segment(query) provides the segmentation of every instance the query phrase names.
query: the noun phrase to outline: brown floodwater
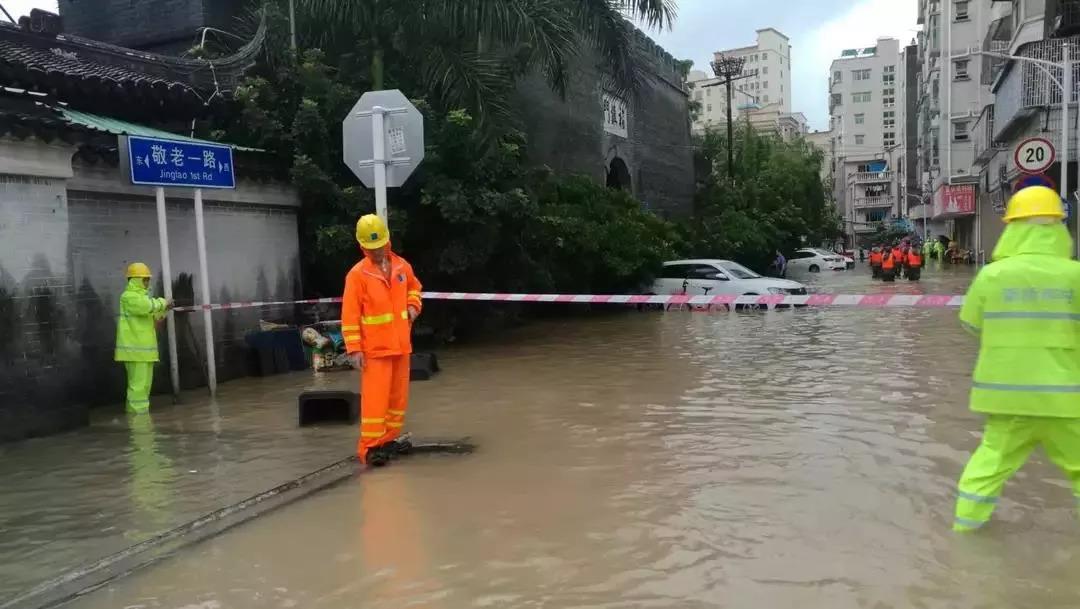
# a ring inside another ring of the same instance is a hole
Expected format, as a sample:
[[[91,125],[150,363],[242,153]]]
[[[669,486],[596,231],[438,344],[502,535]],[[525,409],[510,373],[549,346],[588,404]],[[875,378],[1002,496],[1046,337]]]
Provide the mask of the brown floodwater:
[[[370,470],[172,555],[68,604],[79,609],[154,608],[194,609],[317,608],[625,607],[978,608],[1072,608],[1080,605],[1080,541],[1073,497],[1062,476],[1039,455],[1009,485],[993,524],[976,536],[958,537],[950,531],[955,480],[978,439],[980,420],[965,407],[976,343],[958,327],[955,310],[895,309],[815,309],[727,314],[638,313],[535,324],[492,341],[443,353],[444,373],[431,382],[414,384],[409,426],[415,437],[472,437],[480,449],[470,456],[414,456],[380,470]],[[966,269],[928,272],[922,284],[873,285],[862,270],[812,278],[819,289],[838,292],[961,293],[971,278]],[[235,435],[225,455],[206,445],[206,467],[255,455],[284,465],[300,444],[275,457],[256,432]],[[353,430],[329,428],[310,440],[312,453],[330,446],[344,455],[352,448]],[[258,407],[241,399],[223,408],[257,429]],[[230,383],[232,396],[263,381]],[[150,516],[169,502],[164,499],[144,508]],[[173,458],[169,465],[181,472],[189,467]]]

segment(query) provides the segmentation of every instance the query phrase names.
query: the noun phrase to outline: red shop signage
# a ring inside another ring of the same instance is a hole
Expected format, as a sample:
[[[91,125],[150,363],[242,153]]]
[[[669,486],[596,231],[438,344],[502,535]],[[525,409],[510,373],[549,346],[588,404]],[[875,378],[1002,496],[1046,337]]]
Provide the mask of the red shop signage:
[[[949,215],[969,215],[975,213],[976,197],[976,186],[972,184],[958,184],[956,185],[944,185],[935,192],[934,203],[934,216]]]

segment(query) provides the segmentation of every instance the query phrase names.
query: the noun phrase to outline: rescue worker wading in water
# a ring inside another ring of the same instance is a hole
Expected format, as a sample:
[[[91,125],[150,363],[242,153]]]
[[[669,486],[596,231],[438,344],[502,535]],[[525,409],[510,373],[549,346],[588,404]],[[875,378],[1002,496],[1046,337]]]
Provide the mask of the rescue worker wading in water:
[[[347,352],[361,375],[361,421],[358,454],[361,462],[375,466],[384,465],[393,457],[412,448],[407,441],[397,440],[401,434],[408,403],[412,324],[422,311],[421,286],[408,262],[391,251],[387,225],[377,215],[365,215],[356,224],[356,236],[365,257],[350,270],[346,277],[342,311],[342,330]]]
[[[128,412],[137,414],[149,412],[150,407],[150,393],[152,388],[154,367],[159,360],[156,322],[163,320],[169,310],[173,308],[173,303],[163,298],[154,298],[149,292],[152,275],[150,268],[145,263],[137,262],[129,266],[126,273],[127,283],[126,288],[120,298],[120,312],[117,325],[114,360],[125,365],[127,381],[126,408]]]
[[[1007,480],[1023,465],[1033,450],[1041,444],[1050,460],[1064,470],[1076,499],[1080,501],[1080,263],[1072,260],[1073,242],[1062,220],[1066,217],[1059,193],[1045,187],[1028,187],[1017,192],[1007,206],[1005,229],[994,250],[992,263],[980,271],[966,294],[959,321],[981,340],[974,375],[969,408],[987,416],[981,443],[972,456],[959,481],[954,530],[962,532],[977,530],[989,521]]]

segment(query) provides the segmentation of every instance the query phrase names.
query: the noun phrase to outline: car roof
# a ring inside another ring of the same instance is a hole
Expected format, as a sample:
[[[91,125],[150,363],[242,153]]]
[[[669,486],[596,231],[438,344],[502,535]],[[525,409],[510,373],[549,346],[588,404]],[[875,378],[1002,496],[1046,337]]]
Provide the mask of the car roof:
[[[662,264],[665,266],[670,266],[682,264],[701,264],[712,265],[732,262],[732,261],[720,259],[688,259],[684,260],[667,261]]]

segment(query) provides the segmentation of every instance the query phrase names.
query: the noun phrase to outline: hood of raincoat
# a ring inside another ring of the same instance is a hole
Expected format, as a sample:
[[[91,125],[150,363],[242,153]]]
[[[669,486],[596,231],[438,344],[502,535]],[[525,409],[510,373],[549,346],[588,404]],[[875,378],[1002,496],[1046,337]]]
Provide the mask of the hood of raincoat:
[[[125,291],[134,291],[141,294],[148,294],[148,289],[144,287],[143,283],[143,279],[139,278],[129,278]]]
[[[1073,242],[1067,228],[1061,222],[1055,222],[1051,224],[1036,224],[1021,222],[1013,222],[1007,225],[993,252],[992,259],[996,261],[1013,256],[1028,254],[1048,255],[1067,259],[1071,257]]]

